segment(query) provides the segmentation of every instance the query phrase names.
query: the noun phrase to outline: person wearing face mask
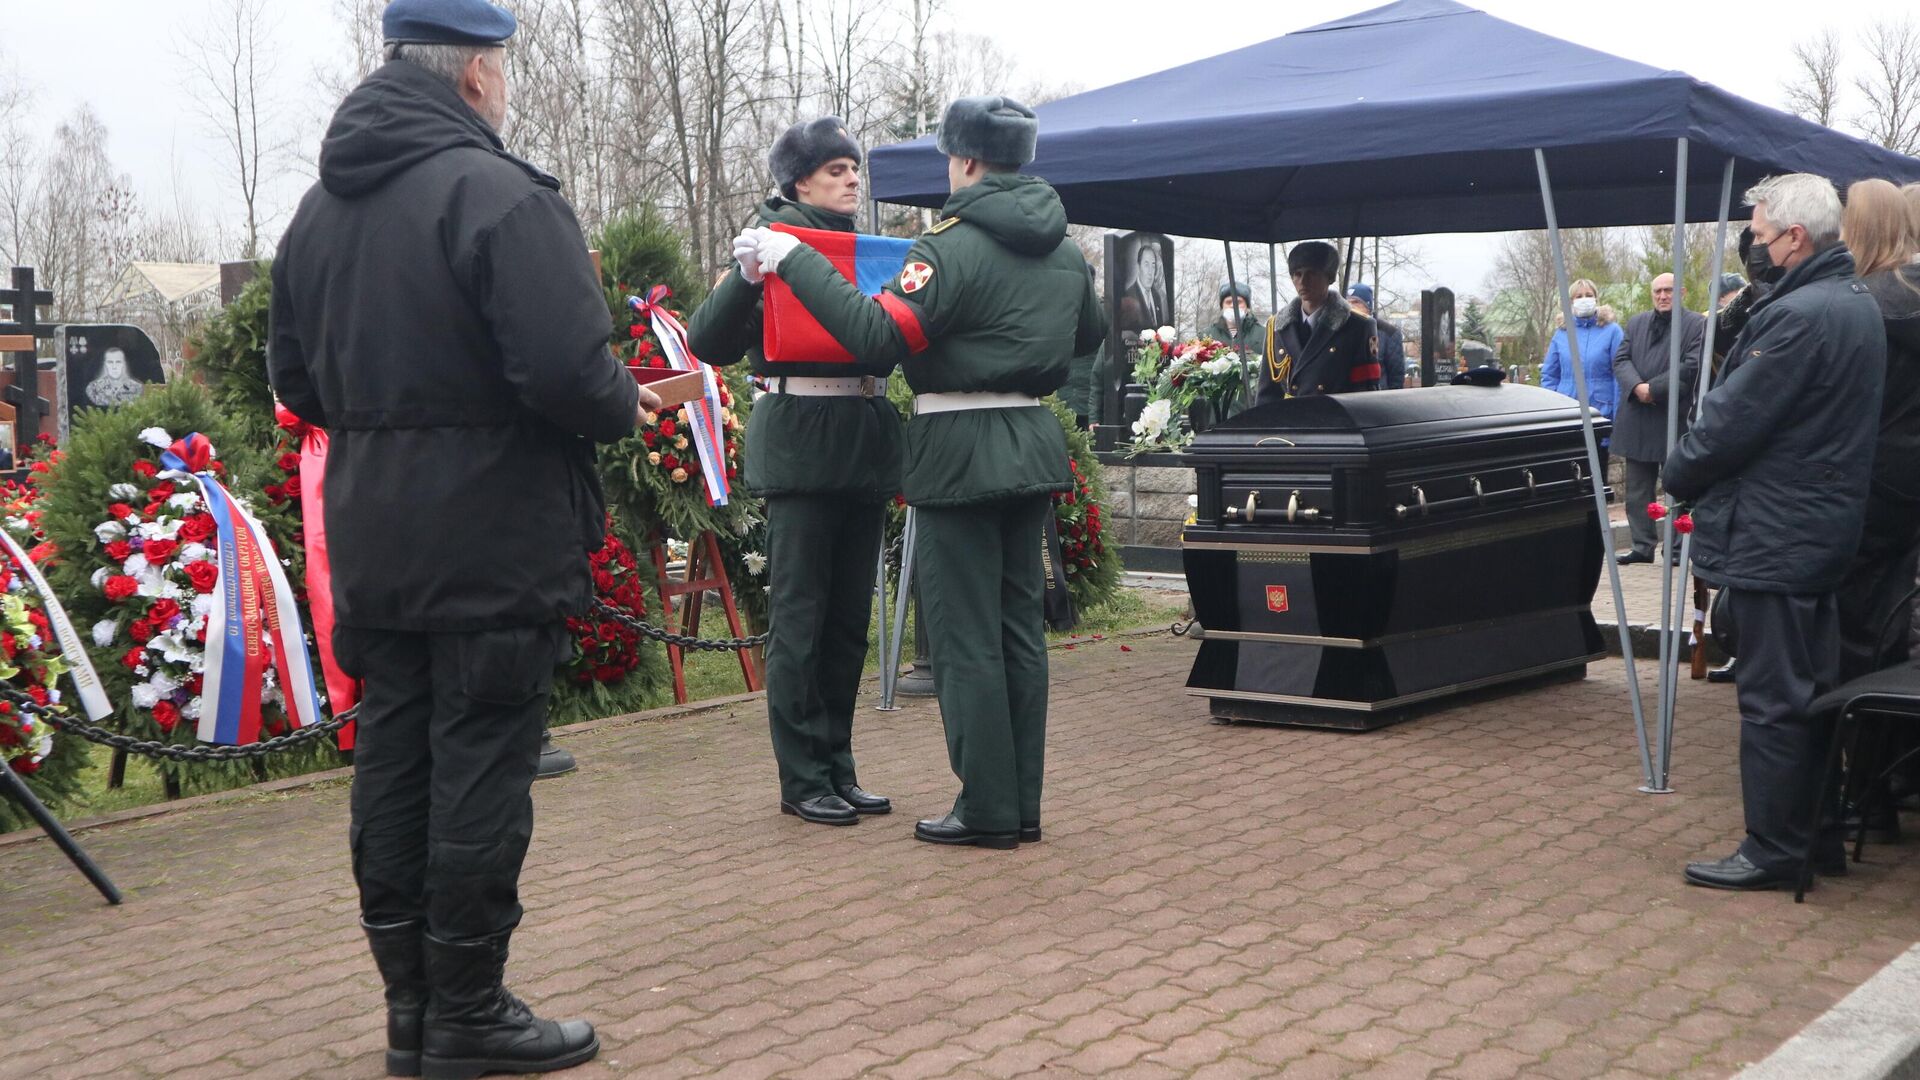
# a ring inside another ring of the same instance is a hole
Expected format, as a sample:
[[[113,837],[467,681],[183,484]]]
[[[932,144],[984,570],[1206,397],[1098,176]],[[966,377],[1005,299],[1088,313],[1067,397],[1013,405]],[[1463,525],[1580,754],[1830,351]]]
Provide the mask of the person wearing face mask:
[[[1632,542],[1631,550],[1616,556],[1620,564],[1652,562],[1657,536],[1647,507],[1654,500],[1660,465],[1668,453],[1667,428],[1669,394],[1680,394],[1678,432],[1685,432],[1704,345],[1706,318],[1679,305],[1672,273],[1657,276],[1650,285],[1653,309],[1630,318],[1612,367],[1621,397],[1610,445],[1613,455],[1625,458],[1626,480],[1625,500]],[[1681,322],[1681,359],[1677,380],[1670,366],[1670,341],[1676,308]],[[1678,550],[1666,553],[1671,561],[1678,562]]]
[[[727,366],[745,357],[770,390],[755,406],[746,431],[745,483],[767,503],[770,637],[766,647],[767,712],[780,784],[780,811],[818,825],[854,825],[862,815],[888,814],[891,801],[860,787],[850,743],[855,701],[867,653],[873,582],[888,501],[900,490],[904,429],[876,367],[785,358],[771,363],[762,352],[764,275],[750,261],[729,267],[689,323],[689,347],[704,362]],[[775,141],[768,162],[780,193],[759,206],[756,221],[851,234],[861,199],[861,151],[837,116],[794,124]]]
[[[1585,377],[1589,406],[1611,421],[1617,412],[1617,389],[1613,375],[1614,358],[1623,340],[1623,334],[1610,309],[1599,304],[1596,285],[1590,280],[1580,279],[1572,283],[1569,292],[1574,319],[1573,344],[1577,344]],[[1568,327],[1556,328],[1541,367],[1541,387],[1579,400],[1578,386],[1574,374]],[[1603,440],[1601,446],[1603,470],[1610,450],[1609,441]]]
[[[1233,345],[1248,362],[1258,362],[1264,354],[1265,336],[1260,323],[1251,313],[1251,289],[1247,283],[1239,281],[1222,281],[1218,290],[1219,316],[1205,332],[1205,336]]]
[[[1867,512],[1888,356],[1886,328],[1871,291],[1856,277],[1854,258],[1840,242],[1842,207],[1832,183],[1815,175],[1795,174],[1770,178],[1750,189],[1755,277],[1776,279],[1771,291],[1758,302],[1693,423],[1665,461],[1663,480],[1674,498],[1692,505],[1696,574],[1721,589],[1738,626],[1740,661],[1735,674],[1741,725],[1741,774],[1747,836],[1727,858],[1687,864],[1684,878],[1693,885],[1742,890],[1791,887],[1805,855],[1821,873],[1845,871],[1840,837],[1812,829],[1828,737],[1827,724],[1810,712],[1813,701],[1839,681],[1841,649],[1837,590],[1859,545]]]
[[[1288,267],[1297,296],[1285,309],[1268,320],[1262,376],[1257,398],[1259,404],[1293,397],[1377,390],[1383,385],[1374,320],[1354,310],[1332,286],[1341,268],[1338,250],[1328,242],[1310,241],[1296,245],[1288,254]]]

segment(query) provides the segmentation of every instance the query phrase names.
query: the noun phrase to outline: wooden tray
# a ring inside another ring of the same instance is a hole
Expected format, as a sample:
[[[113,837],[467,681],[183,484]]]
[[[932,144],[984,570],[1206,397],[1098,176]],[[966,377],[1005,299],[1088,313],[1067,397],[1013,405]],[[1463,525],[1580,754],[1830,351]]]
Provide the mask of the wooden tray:
[[[703,373],[699,371],[684,371],[660,368],[643,368],[629,366],[627,369],[636,382],[660,396],[662,408],[671,408],[702,397],[705,390]]]

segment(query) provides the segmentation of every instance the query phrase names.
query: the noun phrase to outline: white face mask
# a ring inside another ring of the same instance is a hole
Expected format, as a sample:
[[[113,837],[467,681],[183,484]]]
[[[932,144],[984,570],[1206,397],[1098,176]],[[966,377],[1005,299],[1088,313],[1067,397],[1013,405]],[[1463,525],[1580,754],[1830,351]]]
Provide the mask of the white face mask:
[[[1239,326],[1241,315],[1238,306],[1230,304],[1222,307],[1221,313],[1225,325],[1231,328]]]
[[[1597,311],[1597,299],[1592,297],[1580,297],[1572,301],[1572,310],[1576,318],[1586,318],[1593,317]]]

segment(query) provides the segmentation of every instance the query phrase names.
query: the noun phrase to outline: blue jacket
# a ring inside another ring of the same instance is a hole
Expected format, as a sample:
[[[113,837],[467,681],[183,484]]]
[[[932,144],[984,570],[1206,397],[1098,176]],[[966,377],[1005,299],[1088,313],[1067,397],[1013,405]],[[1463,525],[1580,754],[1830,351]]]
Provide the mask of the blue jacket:
[[[1611,420],[1616,416],[1617,392],[1613,368],[1614,355],[1624,339],[1621,327],[1614,322],[1601,323],[1597,317],[1576,318],[1580,353],[1585,372],[1590,406]],[[1545,388],[1579,400],[1565,328],[1555,331],[1541,369],[1541,385]]]

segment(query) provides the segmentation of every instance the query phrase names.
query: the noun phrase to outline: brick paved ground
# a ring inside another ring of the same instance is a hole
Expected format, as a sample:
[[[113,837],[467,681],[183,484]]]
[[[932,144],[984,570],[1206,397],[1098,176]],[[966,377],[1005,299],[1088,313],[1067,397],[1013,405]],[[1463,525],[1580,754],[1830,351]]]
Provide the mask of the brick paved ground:
[[[570,736],[583,771],[537,787],[540,818],[511,981],[542,1008],[595,1019],[606,1044],[600,1061],[572,1076],[1012,1076],[1719,1077],[1766,1053],[1908,945],[1920,923],[1920,860],[1914,847],[1870,847],[1868,863],[1796,908],[1784,894],[1730,895],[1684,888],[1677,871],[1687,857],[1728,851],[1740,822],[1729,687],[1685,684],[1672,796],[1640,796],[1618,660],[1597,666],[1588,681],[1463,707],[1365,735],[1215,725],[1179,690],[1192,646],[1166,637],[1057,652],[1045,842],[1012,852],[938,849],[911,840],[911,817],[943,811],[952,791],[936,714],[928,704],[858,720],[863,781],[894,796],[902,813],[840,830],[780,817],[762,717],[752,705]],[[377,1077],[381,1034],[375,979],[355,931],[345,848],[345,788],[338,784],[91,831],[84,839],[131,894],[127,907],[107,910],[45,842],[0,848],[0,965],[11,1007],[0,1027],[0,1077]]]

